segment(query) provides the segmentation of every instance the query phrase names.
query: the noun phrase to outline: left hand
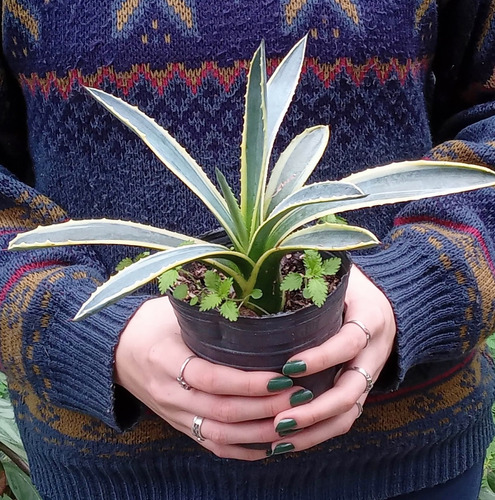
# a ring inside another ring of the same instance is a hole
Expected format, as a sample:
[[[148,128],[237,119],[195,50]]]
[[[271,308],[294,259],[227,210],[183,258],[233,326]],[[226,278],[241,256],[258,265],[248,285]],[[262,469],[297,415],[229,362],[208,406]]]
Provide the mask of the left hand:
[[[277,415],[274,422],[276,429],[303,429],[295,434],[290,434],[271,444],[274,454],[307,449],[331,438],[348,432],[360,414],[367,396],[367,379],[358,371],[348,369],[352,367],[359,367],[365,370],[375,382],[392,352],[396,333],[396,326],[392,306],[386,297],[357,267],[352,266],[345,300],[347,305],[343,325],[338,333],[318,347],[307,350],[292,357],[289,361],[303,361],[307,369],[293,377],[315,373],[335,365],[344,364],[333,388],[332,388],[309,403],[286,410]],[[368,346],[365,331],[349,320],[359,320],[369,331],[371,336]]]

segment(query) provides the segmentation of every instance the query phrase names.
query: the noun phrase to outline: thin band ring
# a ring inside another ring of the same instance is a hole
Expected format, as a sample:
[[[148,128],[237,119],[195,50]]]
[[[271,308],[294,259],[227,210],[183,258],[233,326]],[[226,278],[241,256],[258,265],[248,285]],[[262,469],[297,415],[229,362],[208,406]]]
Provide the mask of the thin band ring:
[[[357,406],[358,410],[358,416],[357,414],[356,420],[362,415],[363,411],[363,405],[358,401],[356,401],[355,405]]]
[[[371,334],[367,327],[359,320],[351,319],[353,320],[348,320],[345,324],[353,323],[354,324],[355,324],[362,329],[361,330],[365,333],[366,337],[366,343],[364,347],[362,348],[364,349],[367,347],[369,343],[371,338]]]
[[[353,370],[358,372],[364,376],[367,384],[364,392],[365,394],[369,392],[370,392],[373,387],[373,381],[371,375],[364,369],[360,367],[354,366],[347,369],[349,370]]]
[[[204,420],[204,417],[198,416],[194,416],[192,425],[191,430],[192,433],[198,442],[202,442],[206,440],[205,439],[201,432],[201,427]]]
[[[189,362],[192,359],[197,357],[196,355],[192,355],[188,357],[187,357],[180,368],[179,375],[176,379],[184,390],[189,390],[192,388],[185,380],[183,375],[186,367]]]

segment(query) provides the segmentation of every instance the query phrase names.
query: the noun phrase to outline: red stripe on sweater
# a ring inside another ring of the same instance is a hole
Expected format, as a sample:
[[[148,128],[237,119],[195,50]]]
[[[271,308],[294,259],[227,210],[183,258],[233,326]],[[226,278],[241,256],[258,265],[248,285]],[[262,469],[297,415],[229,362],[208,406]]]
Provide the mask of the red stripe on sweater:
[[[480,231],[474,227],[452,221],[437,219],[432,217],[415,216],[409,217],[396,218],[394,222],[394,226],[404,225],[405,224],[426,222],[435,224],[471,235],[477,240],[484,254],[492,273],[495,274],[495,266],[491,258],[488,248]]]
[[[63,264],[62,262],[58,261],[46,261],[42,262],[39,262],[28,264],[19,268],[10,278],[0,292],[0,304],[3,303],[9,291],[22,276],[26,273],[34,270],[43,269],[52,266],[59,266]]]
[[[477,351],[473,350],[468,356],[448,370],[433,378],[428,380],[423,383],[408,387],[402,388],[390,393],[374,395],[368,397],[367,401],[375,403],[377,402],[381,402],[399,397],[412,392],[419,391],[428,387],[436,384],[449,377],[467,365],[473,358]]]

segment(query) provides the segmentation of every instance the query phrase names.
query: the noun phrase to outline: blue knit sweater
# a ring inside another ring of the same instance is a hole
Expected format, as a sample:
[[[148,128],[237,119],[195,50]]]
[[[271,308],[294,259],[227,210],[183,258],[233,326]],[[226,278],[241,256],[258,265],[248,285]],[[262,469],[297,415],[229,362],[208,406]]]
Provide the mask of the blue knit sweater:
[[[106,217],[127,219],[196,234],[212,228],[214,223],[198,201],[153,156],[137,138],[81,90],[83,85],[98,87],[136,105],[163,125],[202,165],[212,179],[215,166],[220,168],[233,186],[236,182],[247,65],[261,38],[266,40],[269,73],[302,35],[310,33],[302,79],[275,147],[279,153],[297,133],[312,125],[330,124],[331,141],[313,180],[338,178],[365,168],[394,161],[427,157],[495,166],[495,3],[488,0],[215,0],[126,0],[70,1],[0,0],[3,8],[0,68],[0,242],[3,249],[17,232],[68,218]],[[352,258],[389,297],[397,319],[398,335],[394,353],[351,431],[307,451],[252,463],[219,459],[145,409],[112,381],[114,349],[127,320],[149,295],[135,294],[80,323],[70,321],[97,284],[108,277],[119,259],[135,251],[127,248],[74,247],[16,253],[0,251],[0,357],[9,379],[14,406],[36,484],[44,500],[280,499],[378,500],[442,482],[463,472],[482,456],[492,437],[493,366],[483,351],[483,341],[495,328],[495,189],[485,189],[471,193],[361,211],[346,215],[350,222],[368,227],[383,240],[381,247]]]

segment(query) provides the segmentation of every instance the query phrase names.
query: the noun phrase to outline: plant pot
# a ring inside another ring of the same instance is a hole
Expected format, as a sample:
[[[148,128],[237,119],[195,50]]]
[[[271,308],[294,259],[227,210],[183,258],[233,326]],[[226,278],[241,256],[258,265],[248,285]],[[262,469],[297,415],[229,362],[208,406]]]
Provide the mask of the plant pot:
[[[321,308],[310,306],[296,311],[258,317],[239,317],[237,321],[232,322],[224,318],[216,311],[206,311],[200,312],[198,308],[169,296],[180,326],[182,337],[186,345],[197,355],[211,362],[249,371],[268,371],[281,372],[283,366],[291,356],[310,348],[318,346],[340,330],[344,309],[344,298],[351,264],[348,254],[337,254],[343,261],[338,275],[340,280],[336,288],[329,296]],[[339,367],[332,367],[324,371],[295,379],[297,384],[311,390],[316,397],[330,388]]]
[[[342,324],[344,309],[344,300],[351,264],[348,253],[334,253],[343,260],[338,274],[339,282],[336,288],[329,296],[321,308],[313,305],[296,311],[257,317],[239,317],[237,321],[232,322],[224,318],[216,311],[199,311],[199,308],[169,296],[180,326],[182,337],[186,345],[197,355],[211,362],[249,371],[268,371],[281,372],[283,366],[291,356],[310,348],[318,346],[339,331]],[[316,397],[331,387],[339,367],[332,367],[324,371],[296,379],[297,384],[311,390]],[[216,230],[201,237],[215,243],[228,243],[224,232]]]

